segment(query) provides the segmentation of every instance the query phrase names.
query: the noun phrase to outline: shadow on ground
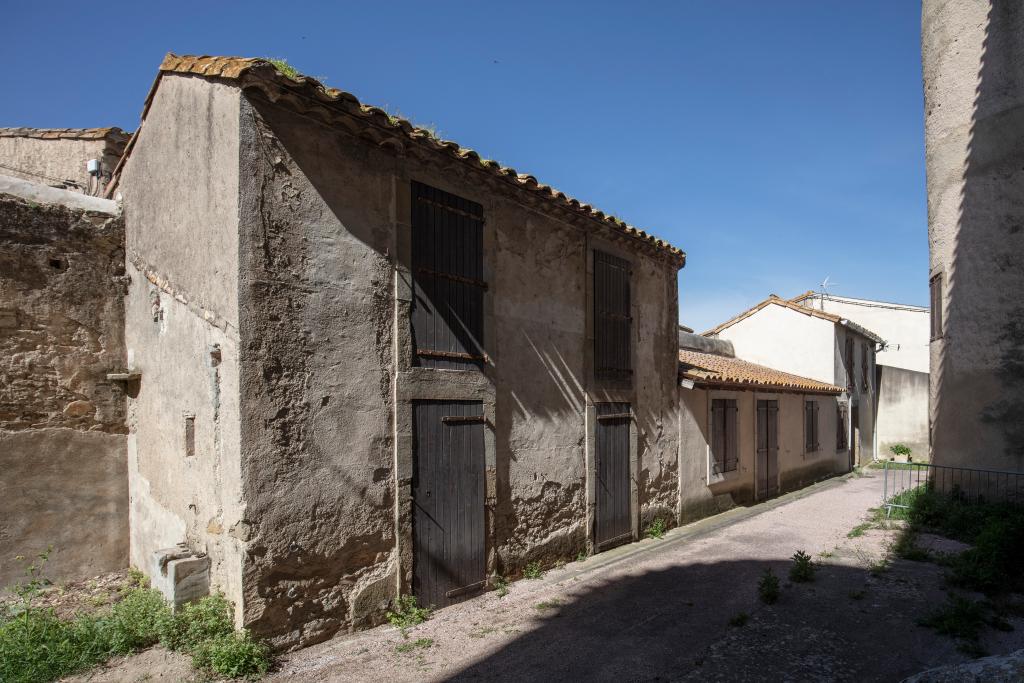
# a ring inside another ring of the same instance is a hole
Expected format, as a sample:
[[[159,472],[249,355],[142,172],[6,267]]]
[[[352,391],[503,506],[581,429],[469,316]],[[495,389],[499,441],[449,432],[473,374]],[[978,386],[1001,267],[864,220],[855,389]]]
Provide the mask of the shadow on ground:
[[[812,583],[793,584],[788,581],[789,562],[730,561],[668,568],[593,586],[574,594],[571,577],[566,579],[560,605],[537,609],[543,623],[445,679],[452,681],[516,681],[823,680],[894,681],[928,668],[969,659],[957,650],[957,642],[916,624],[919,617],[946,601],[940,568],[933,564],[898,561],[877,575],[862,567],[833,564],[823,566]],[[758,579],[769,566],[782,581],[782,595],[774,606],[761,603],[757,594]],[[1021,630],[1010,634],[986,633],[981,643],[995,653],[1021,647]],[[749,617],[741,627],[728,622],[744,613]],[[856,562],[854,557],[834,557],[826,562]]]

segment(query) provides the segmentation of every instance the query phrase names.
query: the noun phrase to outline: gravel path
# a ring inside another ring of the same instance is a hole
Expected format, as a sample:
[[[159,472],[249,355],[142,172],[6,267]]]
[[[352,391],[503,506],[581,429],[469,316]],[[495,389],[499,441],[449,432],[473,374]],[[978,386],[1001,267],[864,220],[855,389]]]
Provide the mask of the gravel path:
[[[629,545],[547,573],[543,579],[518,581],[503,599],[493,592],[437,612],[429,621],[409,631],[408,639],[389,626],[337,638],[286,657],[276,678],[294,681],[531,681],[766,680],[895,680],[930,666],[963,660],[952,642],[914,625],[919,612],[942,598],[940,569],[936,565],[898,562],[882,573],[875,564],[883,557],[893,532],[872,530],[852,540],[846,536],[880,501],[881,477],[870,470],[864,475],[830,480],[759,506],[739,509],[670,532],[664,539]],[[792,553],[802,549],[823,563],[815,583],[790,585],[786,579]],[[780,603],[770,607],[758,601],[756,583],[768,566],[784,581]],[[745,612],[748,616],[745,626],[729,626],[730,619]]]

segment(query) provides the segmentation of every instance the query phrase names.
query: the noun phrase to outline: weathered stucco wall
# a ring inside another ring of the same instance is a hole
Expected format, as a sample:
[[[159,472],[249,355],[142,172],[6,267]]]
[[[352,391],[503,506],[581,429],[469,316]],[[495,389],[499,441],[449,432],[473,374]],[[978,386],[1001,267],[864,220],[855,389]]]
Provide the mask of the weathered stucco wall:
[[[931,277],[940,276],[943,284],[941,337],[931,342],[930,409],[933,461],[938,464],[1024,471],[1024,281],[1024,79],[1024,5],[1013,0],[924,0],[922,14],[922,53],[925,99],[928,202]]]
[[[892,367],[880,366],[881,379],[879,387],[878,416],[877,423],[879,458],[891,457],[890,447],[896,444],[902,444],[911,448],[915,459],[925,459],[928,455],[928,374]]]
[[[588,392],[588,250],[591,231],[566,223],[483,185],[473,174],[398,157],[341,131],[255,97],[243,105],[240,310],[243,477],[251,539],[245,569],[245,623],[274,637],[280,647],[317,641],[343,629],[380,620],[386,602],[400,589],[408,592],[408,505],[409,401],[418,398],[479,398],[494,422],[490,434],[488,567],[496,573],[516,574],[527,561],[569,559],[587,546],[587,405],[606,395]],[[407,260],[410,181],[416,179],[484,205],[484,262],[487,281],[485,343],[490,362],[480,371],[432,371],[407,365],[408,309],[392,273]],[[676,373],[676,267],[643,255],[609,236],[605,247],[627,252],[634,261],[635,338],[634,389],[627,393],[636,415],[639,519],[667,513],[671,525],[677,504],[675,384]]]
[[[196,79],[166,77],[160,85],[118,187],[124,202],[128,272],[132,280],[126,304],[126,340],[128,365],[142,377],[130,387],[128,456],[131,503],[131,562],[150,573],[153,551],[185,542],[193,552],[210,554],[212,583],[234,601],[240,617],[242,602],[242,555],[247,535],[240,479],[238,381],[239,350],[237,301],[239,112],[239,93],[234,89]]]
[[[59,130],[12,128],[0,128],[0,173],[36,183],[79,191],[89,190],[91,194],[98,195],[118,163],[129,136],[118,129],[67,129]],[[89,176],[86,163],[93,159],[100,159],[102,176],[98,180]]]
[[[0,588],[23,578],[24,566],[13,558],[18,554],[31,557],[53,546],[46,575],[66,581],[122,568],[127,561],[127,479],[125,463],[125,403],[123,389],[105,378],[123,366],[123,225],[113,202],[88,198],[91,209],[71,208],[79,196],[4,178],[0,200],[0,480]]]

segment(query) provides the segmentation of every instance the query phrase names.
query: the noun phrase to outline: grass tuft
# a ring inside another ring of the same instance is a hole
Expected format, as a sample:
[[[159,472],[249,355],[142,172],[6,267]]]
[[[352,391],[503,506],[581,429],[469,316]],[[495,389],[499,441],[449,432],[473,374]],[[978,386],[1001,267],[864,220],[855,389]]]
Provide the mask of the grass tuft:
[[[665,520],[659,517],[653,520],[646,530],[645,534],[647,538],[655,539],[659,539],[663,538],[666,532],[667,528]]]
[[[777,602],[780,595],[780,581],[771,568],[767,568],[762,575],[758,584],[758,593],[761,600],[766,604],[773,604]]]
[[[535,561],[527,564],[522,572],[525,579],[538,579],[543,578],[544,572],[539,561]]]
[[[432,607],[419,607],[417,597],[410,595],[400,595],[395,601],[393,611],[386,612],[386,617],[389,623],[399,629],[404,637],[407,637],[407,629],[423,623],[429,618],[432,611]]]
[[[792,557],[793,563],[789,571],[789,577],[792,582],[812,582],[814,578],[816,567],[812,561],[811,556],[801,550],[795,553]]]

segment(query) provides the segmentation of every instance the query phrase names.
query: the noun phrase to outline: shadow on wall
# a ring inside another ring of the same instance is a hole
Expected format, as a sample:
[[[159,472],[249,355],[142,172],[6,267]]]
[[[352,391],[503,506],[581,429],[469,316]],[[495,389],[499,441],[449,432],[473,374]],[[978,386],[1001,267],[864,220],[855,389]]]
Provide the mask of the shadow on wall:
[[[1024,8],[1018,0],[990,0],[966,157],[962,175],[963,185],[952,255],[944,276],[945,299],[942,349],[932,370],[937,382],[932,413],[933,452],[936,463],[1024,471],[1024,75]],[[952,156],[950,146],[940,144],[942,155]]]
[[[738,560],[656,569],[574,590],[570,579],[561,598],[538,604],[539,626],[445,679],[451,681],[631,681],[694,680],[830,680],[841,670],[844,680],[897,680],[928,667],[964,658],[956,653],[954,640],[935,636],[922,648],[923,627],[915,626],[914,619],[931,608],[930,601],[941,601],[938,583],[899,600],[874,585],[867,569],[833,565],[819,571],[815,583],[785,587],[790,561]],[[782,595],[777,605],[768,608],[759,601],[757,584],[768,566],[783,583]],[[884,640],[877,637],[879,615],[870,603],[889,600],[900,603],[884,609],[888,621]],[[755,620],[741,628],[730,628],[729,621],[745,612]],[[638,561],[635,557],[616,562]]]

